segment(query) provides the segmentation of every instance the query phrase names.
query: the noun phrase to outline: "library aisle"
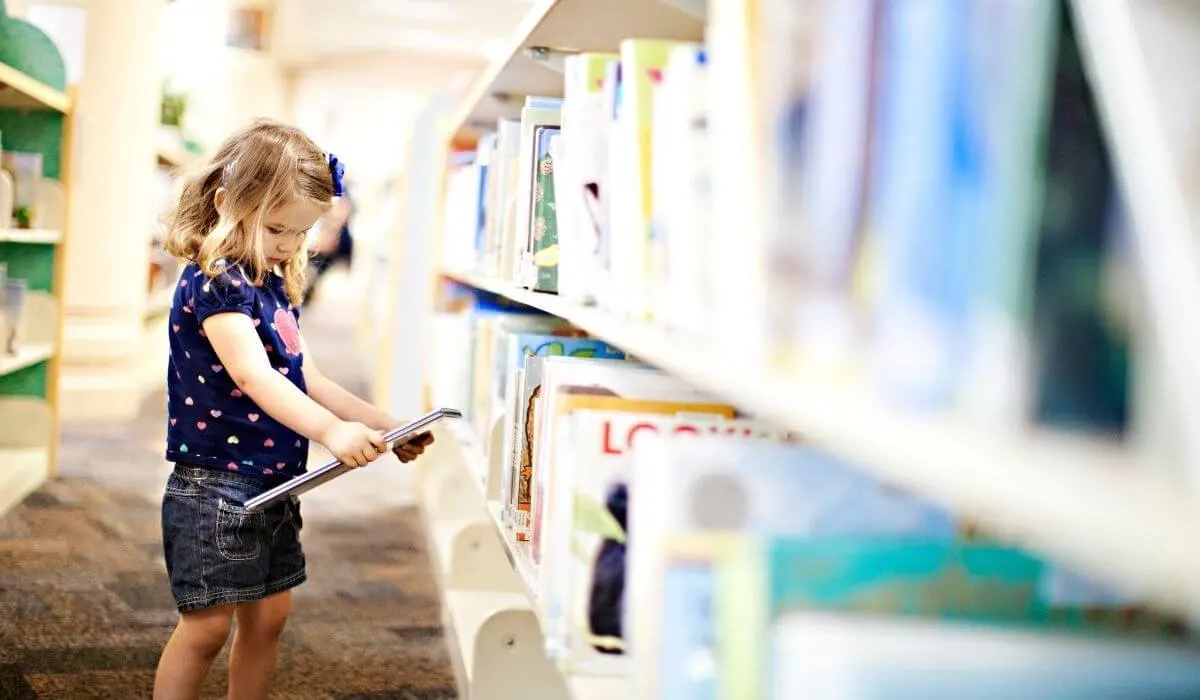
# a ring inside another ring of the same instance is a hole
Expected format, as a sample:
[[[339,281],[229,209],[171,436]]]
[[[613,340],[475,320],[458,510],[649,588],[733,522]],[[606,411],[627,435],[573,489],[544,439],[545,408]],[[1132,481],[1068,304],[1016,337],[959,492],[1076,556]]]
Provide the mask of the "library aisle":
[[[161,456],[165,418],[161,394],[148,397],[136,419],[118,425],[64,425],[59,474],[0,520],[0,698],[149,698],[158,657],[177,619],[163,570],[159,505],[168,467]],[[438,601],[416,507],[402,505],[411,488],[411,471],[391,459],[347,477],[343,486],[305,500],[305,536],[309,581],[297,589],[297,609],[285,630],[275,697],[320,700],[335,698],[447,698],[456,694],[438,615]],[[305,330],[313,351],[353,391],[365,387],[365,374],[354,357],[348,328],[337,311],[346,299],[327,294],[305,313]],[[210,672],[202,697],[222,697],[226,681],[227,649]]]

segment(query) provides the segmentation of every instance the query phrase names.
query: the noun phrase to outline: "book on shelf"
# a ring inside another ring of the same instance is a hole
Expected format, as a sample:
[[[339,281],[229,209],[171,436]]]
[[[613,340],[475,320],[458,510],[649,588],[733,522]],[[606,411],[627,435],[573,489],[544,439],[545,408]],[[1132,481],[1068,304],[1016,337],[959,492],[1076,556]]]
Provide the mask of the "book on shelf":
[[[865,393],[900,411],[969,413],[1001,428],[1034,424],[1119,436],[1130,433],[1133,387],[1149,370],[1129,341],[1143,323],[1139,295],[1119,291],[1135,283],[1120,195],[1074,33],[1074,21],[1061,0],[937,4],[867,0],[761,3],[748,15],[739,0],[713,2],[706,44],[636,38],[621,43],[616,53],[586,52],[565,59],[563,99],[530,97],[518,119],[500,119],[473,162],[451,168],[447,226],[465,228],[452,262],[523,288],[558,293],[563,300],[662,326],[776,372],[817,377],[838,389]]]
[[[973,622],[933,622],[921,619],[811,612],[785,613],[771,629],[768,643],[771,657],[777,659],[768,691],[759,697],[781,700],[804,697],[851,698],[858,700],[959,700],[967,687],[972,700],[1124,700],[1128,698],[1188,698],[1200,695],[1200,656],[1194,646],[1105,637],[1090,637],[1043,629],[1001,627]]]

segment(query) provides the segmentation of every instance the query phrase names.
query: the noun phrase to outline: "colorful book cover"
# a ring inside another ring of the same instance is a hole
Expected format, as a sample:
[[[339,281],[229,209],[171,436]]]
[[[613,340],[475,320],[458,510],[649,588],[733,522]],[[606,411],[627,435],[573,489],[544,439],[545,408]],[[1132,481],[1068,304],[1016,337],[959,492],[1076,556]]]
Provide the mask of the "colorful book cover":
[[[767,639],[774,620],[786,611],[823,610],[964,619],[995,623],[1045,621],[1047,612],[1037,593],[1045,567],[1040,560],[1009,547],[967,544],[940,537],[931,540],[916,533],[873,532],[870,526],[856,533],[854,528],[834,534],[815,536],[807,534],[747,540],[740,554],[718,566],[717,606],[719,686],[721,698],[760,697],[766,679],[772,675]]]
[[[504,338],[504,353],[497,353],[498,362],[492,374],[496,381],[493,387],[494,409],[493,416],[496,422],[503,420],[504,441],[502,453],[505,457],[501,472],[500,496],[502,504],[510,504],[515,464],[508,460],[514,453],[514,443],[520,418],[520,403],[517,398],[520,389],[526,358],[533,357],[558,356],[622,360],[626,357],[623,352],[598,339],[550,335],[528,334],[511,334]]]
[[[559,134],[559,128],[552,126],[540,126],[534,129],[535,154],[536,162],[534,178],[532,235],[530,252],[536,271],[536,281],[532,289],[539,292],[557,293],[559,243],[557,206],[554,183],[554,160],[551,153],[551,141]]]
[[[666,435],[681,437],[739,432],[776,437],[778,430],[752,421],[732,420],[734,409],[728,405],[705,403],[628,401],[604,397],[579,396],[565,401],[558,419],[560,432],[556,437],[556,458],[552,513],[546,519],[543,547],[542,581],[547,613],[547,641],[564,672],[622,674],[628,671],[623,631],[626,571],[625,552],[632,537],[620,502],[627,500],[637,446],[647,440]]]
[[[621,141],[620,149],[625,157],[610,178],[612,186],[626,190],[619,199],[620,210],[614,210],[614,235],[611,261],[615,275],[613,291],[617,309],[635,319],[644,320],[648,318],[649,239],[653,212],[652,157],[653,92],[673,49],[686,44],[679,41],[644,39],[626,39],[620,45],[622,90],[616,138]]]
[[[849,532],[913,533],[950,540],[956,536],[955,520],[947,511],[929,502],[889,488],[831,456],[803,445],[784,442],[788,436],[782,433],[770,439],[698,437],[688,440],[652,441],[638,451],[632,487],[639,497],[632,502],[631,528],[639,533],[630,550],[630,587],[626,593],[626,619],[632,632],[630,642],[635,660],[635,686],[648,689],[644,697],[665,697],[663,687],[673,688],[671,697],[713,697],[719,665],[698,673],[696,659],[717,654],[710,644],[717,623],[714,617],[706,621],[662,619],[651,625],[641,613],[662,608],[673,597],[699,594],[683,607],[702,610],[716,598],[715,565],[727,551],[724,538],[712,539],[712,552],[694,544],[677,559],[687,569],[680,583],[685,589],[674,590],[672,542],[678,537],[704,537],[719,533],[761,536],[784,533],[829,534]],[[693,639],[671,638],[700,624],[709,630]],[[700,596],[695,579],[697,566],[708,572],[708,584]],[[660,656],[667,649],[683,656]]]
[[[532,257],[534,228],[535,202],[539,156],[538,134],[543,127],[551,126],[558,127],[561,121],[561,108],[557,106],[532,106],[528,105],[522,110],[521,125],[521,138],[518,159],[518,171],[515,239],[512,245],[514,250],[512,277],[520,287],[531,288],[535,285],[537,276]]]
[[[647,366],[620,361],[573,358],[529,358],[527,362],[526,383],[529,392],[529,365],[541,359],[538,398],[533,404],[533,430],[528,432],[534,440],[521,445],[522,453],[529,454],[528,467],[516,489],[529,501],[517,501],[518,538],[529,539],[533,526],[533,504],[543,486],[541,479],[551,479],[552,453],[545,451],[554,441],[541,437],[553,430],[553,423],[545,418],[553,413],[553,407],[547,408],[545,400],[557,398],[559,388],[572,385],[636,399],[673,400],[711,400],[710,396],[675,377]]]

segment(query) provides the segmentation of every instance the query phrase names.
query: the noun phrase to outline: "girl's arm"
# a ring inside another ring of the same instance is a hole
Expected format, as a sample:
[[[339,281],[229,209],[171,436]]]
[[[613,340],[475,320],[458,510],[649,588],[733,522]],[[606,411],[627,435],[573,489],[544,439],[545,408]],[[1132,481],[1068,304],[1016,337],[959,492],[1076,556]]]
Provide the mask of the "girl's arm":
[[[318,402],[310,399],[306,394],[272,368],[265,350],[254,328],[250,317],[238,312],[216,313],[203,321],[203,328],[218,357],[238,387],[272,418],[301,435],[325,445],[337,458],[347,464],[362,466],[376,459],[387,448],[381,433],[362,424],[343,420]]]
[[[391,415],[387,412],[359,398],[332,380],[322,374],[306,344],[301,336],[301,346],[303,354],[303,370],[309,397],[341,419],[360,422],[380,431],[386,431],[400,426],[404,421]],[[397,447],[396,454],[403,461],[409,461],[422,453],[423,448],[432,442],[432,437],[427,433],[416,439]]]

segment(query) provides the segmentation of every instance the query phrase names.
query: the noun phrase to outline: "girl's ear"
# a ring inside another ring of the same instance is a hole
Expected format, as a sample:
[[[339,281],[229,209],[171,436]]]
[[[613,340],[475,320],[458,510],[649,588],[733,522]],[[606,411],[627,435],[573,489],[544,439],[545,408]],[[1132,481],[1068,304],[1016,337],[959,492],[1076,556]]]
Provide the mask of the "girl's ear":
[[[225,202],[227,193],[225,187],[219,187],[214,194],[214,206],[220,215],[222,212],[223,206]]]

